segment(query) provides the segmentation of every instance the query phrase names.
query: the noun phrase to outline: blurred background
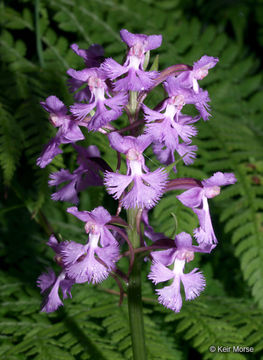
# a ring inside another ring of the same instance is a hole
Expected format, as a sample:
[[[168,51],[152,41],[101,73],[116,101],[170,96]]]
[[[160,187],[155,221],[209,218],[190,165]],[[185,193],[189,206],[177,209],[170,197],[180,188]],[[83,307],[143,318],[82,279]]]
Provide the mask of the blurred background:
[[[1,260],[0,283],[0,326],[1,332],[0,360],[23,359],[86,359],[107,360],[132,359],[126,299],[122,307],[118,307],[117,287],[110,278],[100,286],[74,285],[72,293],[73,299],[66,300],[64,308],[51,315],[40,313],[41,299],[36,283],[37,276],[49,267],[55,268],[52,251],[45,245],[52,231],[67,240],[85,241],[85,232],[79,221],[64,211],[70,204],[50,201],[51,190],[47,183],[50,173],[64,168],[75,169],[76,156],[68,146],[63,146],[64,154],[56,157],[52,163],[43,170],[35,165],[43,146],[55,133],[39,103],[54,94],[69,106],[74,99],[68,91],[66,69],[83,69],[83,61],[69,48],[73,42],[86,49],[95,42],[104,46],[106,56],[122,62],[126,47],[119,37],[120,29],[125,28],[134,33],[163,34],[162,46],[153,52],[151,63],[158,52],[160,69],[179,63],[191,64],[205,54],[221,59],[217,65],[200,84],[210,93],[212,119],[208,122],[198,124],[199,133],[194,142],[198,147],[198,157],[192,167],[178,166],[178,176],[202,179],[218,171],[233,171],[238,179],[237,184],[222,191],[220,196],[210,201],[211,214],[219,243],[212,255],[197,256],[193,266],[201,268],[207,280],[207,287],[202,296],[184,305],[179,315],[167,310],[157,303],[152,284],[146,279],[150,264],[145,264],[143,276],[143,295],[148,355],[149,360],[200,359],[263,359],[263,202],[263,97],[262,74],[263,22],[263,1],[206,0],[142,0],[138,2],[131,0],[44,0],[40,1],[26,0],[0,2],[1,23],[0,46],[1,62],[0,73],[0,197],[0,254]],[[195,215],[175,200],[176,192],[169,192],[149,215],[155,230],[170,236],[181,231],[191,232],[198,224]],[[88,211],[101,204],[114,213],[117,204],[101,188],[90,188],[80,196],[80,208]],[[87,134],[87,138],[81,145],[97,144],[106,161],[114,167],[117,163],[102,134]],[[210,345],[230,346],[237,345],[254,347],[254,353],[209,353]],[[157,89],[147,100],[147,105],[155,106],[163,95],[162,89]],[[149,151],[149,166],[160,166]],[[123,261],[123,269],[128,264]]]

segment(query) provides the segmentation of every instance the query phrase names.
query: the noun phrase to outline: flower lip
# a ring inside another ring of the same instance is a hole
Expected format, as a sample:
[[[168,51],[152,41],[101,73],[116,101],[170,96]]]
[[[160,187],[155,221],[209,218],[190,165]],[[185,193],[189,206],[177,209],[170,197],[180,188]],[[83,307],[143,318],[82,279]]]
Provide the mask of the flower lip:
[[[132,68],[136,70],[138,70],[140,66],[141,62],[141,58],[140,57],[135,55],[136,56],[130,56],[127,62],[128,68]]]
[[[78,263],[81,262],[86,258],[87,254],[88,253],[85,253],[83,254],[77,258],[76,262]]]
[[[212,198],[220,194],[220,187],[218,186],[210,186],[212,187],[208,187],[204,189],[205,196],[208,198]]]

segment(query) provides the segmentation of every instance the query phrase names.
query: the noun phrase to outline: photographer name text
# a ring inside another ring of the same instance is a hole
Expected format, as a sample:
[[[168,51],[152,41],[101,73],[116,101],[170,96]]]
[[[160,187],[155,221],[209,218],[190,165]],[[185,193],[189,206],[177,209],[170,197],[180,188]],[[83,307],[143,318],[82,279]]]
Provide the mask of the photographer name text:
[[[225,353],[231,353],[229,352],[238,353],[250,353],[254,351],[254,348],[252,347],[242,346],[236,345],[238,346],[210,346],[209,349],[210,352]]]

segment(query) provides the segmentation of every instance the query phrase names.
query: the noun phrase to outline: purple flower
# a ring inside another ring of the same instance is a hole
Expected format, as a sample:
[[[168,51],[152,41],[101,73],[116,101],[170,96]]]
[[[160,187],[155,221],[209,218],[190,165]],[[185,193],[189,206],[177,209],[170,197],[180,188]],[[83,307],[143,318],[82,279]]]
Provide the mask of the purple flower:
[[[63,201],[67,201],[75,204],[79,202],[78,196],[78,192],[82,191],[90,186],[103,186],[103,181],[99,174],[99,170],[103,170],[96,163],[92,161],[92,157],[100,157],[99,151],[97,147],[92,145],[85,149],[85,148],[75,145],[74,146],[78,153],[78,157],[77,162],[79,166],[72,174],[67,170],[63,169],[57,172],[50,174],[49,186],[57,186],[57,191],[52,194],[51,198],[56,201],[60,200]],[[58,189],[58,186],[64,183],[68,183],[63,186]]]
[[[182,158],[185,165],[189,165],[193,163],[196,156],[197,149],[198,149],[196,145],[192,145],[185,143],[180,143],[176,149],[178,153]]]
[[[152,136],[154,140],[165,144],[169,148],[173,148],[175,149],[178,145],[180,139],[185,142],[191,142],[191,137],[196,135],[197,131],[194,126],[190,125],[191,121],[189,120],[190,116],[187,116],[187,123],[185,120],[185,116],[183,115],[176,117],[176,106],[172,103],[171,98],[166,101],[165,106],[165,113],[161,113],[150,109],[144,105],[142,106],[145,114],[145,118],[147,122],[146,129],[146,133]],[[192,123],[198,120],[196,119],[192,119]]]
[[[114,87],[116,91],[127,90],[138,91],[147,90],[154,85],[154,81],[158,75],[158,72],[154,71],[146,72],[143,70],[143,66],[146,52],[155,49],[161,45],[162,39],[162,35],[153,35],[149,36],[142,34],[133,34],[124,28],[120,32],[121,39],[129,46],[129,51],[126,60],[123,65],[121,65],[111,58],[106,59],[102,65],[103,70],[106,72],[108,77],[112,80],[117,78],[127,73],[127,76],[116,81]]]
[[[197,80],[201,80],[208,75],[208,70],[212,68],[216,65],[219,60],[220,59],[216,58],[210,56],[204,55],[198,61],[194,63],[193,68],[191,71],[185,71],[181,73],[178,77],[178,79],[182,83],[184,87],[192,88],[193,89],[195,93],[199,93],[200,90],[199,85]]]
[[[64,243],[62,242],[59,243],[54,235],[52,234],[49,239],[47,243],[48,246],[52,248],[52,249],[55,253],[56,254],[55,259],[56,260],[57,255],[59,258],[59,255],[61,248],[62,247]],[[61,265],[60,261],[59,263],[58,261],[59,265]]]
[[[91,94],[90,103],[86,104],[81,103],[77,105],[77,103],[70,107],[72,114],[79,120],[84,120],[87,118],[88,128],[90,130],[97,130],[106,125],[111,121],[117,119],[121,115],[123,106],[127,104],[128,100],[127,94],[121,92],[111,98],[105,81],[106,79],[105,73],[99,68],[93,68],[91,69],[85,69],[81,71],[70,69],[66,72],[75,79],[87,83]],[[86,117],[93,111],[95,111],[94,115],[90,115],[90,118]],[[107,98],[104,96],[107,95]]]
[[[41,288],[41,293],[45,293],[46,295],[44,299],[41,311],[49,313],[59,309],[57,308],[63,305],[58,292],[60,287],[64,300],[69,296],[72,297],[71,292],[71,288],[75,281],[70,279],[66,278],[64,271],[63,270],[57,278],[53,270],[49,269],[49,271],[40,275],[37,281],[37,286]],[[48,292],[49,287],[52,289]]]
[[[87,49],[80,49],[77,44],[72,44],[70,47],[77,55],[83,58],[85,63],[85,67],[88,68],[99,67],[102,62],[103,62],[104,58],[104,50],[102,46],[98,44],[93,44]]]
[[[175,161],[174,153],[175,151],[182,157],[185,164],[187,165],[191,164],[196,156],[195,152],[198,148],[194,145],[191,145],[191,138],[197,134],[196,128],[191,124],[199,120],[199,116],[193,118],[189,116],[181,114],[181,110],[184,105],[192,103],[196,106],[205,120],[207,120],[209,115],[206,109],[208,108],[207,101],[209,100],[208,93],[203,91],[196,95],[191,89],[187,89],[180,87],[180,84],[176,78],[169,76],[164,85],[169,97],[159,106],[158,111],[149,109],[147,106],[143,105],[142,107],[144,111],[147,124],[146,125],[146,133],[152,136],[154,143],[153,149],[159,161],[167,165]],[[173,168],[176,172],[176,167]]]
[[[69,294],[71,298],[71,292],[70,292],[72,285],[76,282],[68,278],[63,270],[57,278],[53,270],[49,269],[47,273],[42,273],[39,277],[37,281],[37,286],[41,288],[41,293],[45,294],[45,295],[41,312],[47,312],[47,313],[55,311],[58,307],[63,305],[58,292],[60,287],[62,291],[63,299],[67,298]],[[63,268],[63,265],[61,257],[61,249],[65,246],[65,242],[59,243],[58,242],[54,235],[51,235],[47,244],[47,245],[51,247],[55,253],[55,259],[58,264]],[[50,289],[50,291],[47,290]]]
[[[111,220],[111,216],[103,207],[99,207],[90,212],[86,211],[80,211],[75,207],[67,208],[67,211],[86,223],[85,228],[86,232],[89,233],[89,242],[85,245],[78,244],[74,242],[71,242],[61,250],[63,263],[65,267],[65,271],[68,277],[75,280],[76,283],[88,282],[97,283],[103,281],[108,276],[110,271],[114,269],[115,263],[118,259],[119,255],[119,250],[117,242],[111,233],[106,227],[106,223]]]
[[[154,143],[153,146],[153,150],[158,160],[162,163],[168,165],[174,162],[175,162],[174,150],[175,151],[176,150],[182,159],[185,164],[185,165],[189,165],[193,163],[196,156],[197,147],[196,145],[192,145],[185,143],[180,143],[177,145],[175,144],[169,148],[164,144],[166,143]],[[174,171],[176,172],[176,167],[174,167]]]
[[[185,88],[181,81],[179,76],[176,78],[171,76],[166,79],[164,83],[164,87],[170,98],[170,102],[176,106],[176,117],[178,115],[185,104],[194,104],[197,109],[205,121],[209,118],[210,115],[208,111],[210,108],[208,104],[207,104],[210,100],[208,92],[201,89],[196,93],[190,88]]]
[[[75,216],[82,221],[86,223],[85,225],[85,229],[87,233],[92,233],[100,235],[100,241],[102,246],[113,245],[118,245],[115,239],[105,225],[111,220],[111,216],[107,210],[101,206],[96,208],[92,212],[86,211],[78,211],[77,207],[71,207],[67,209],[67,212]]]
[[[117,151],[125,154],[127,163],[127,175],[105,171],[105,184],[108,192],[116,199],[119,199],[122,195],[121,204],[125,209],[137,207],[151,209],[160,198],[164,190],[164,189],[168,175],[163,169],[158,169],[153,172],[149,172],[145,164],[144,158],[142,154],[145,149],[149,146],[152,140],[150,136],[146,135],[142,135],[136,138],[131,136],[122,137],[122,136],[115,132],[109,134],[110,146]],[[128,193],[124,191],[128,188]],[[133,187],[128,187],[130,184]]]
[[[45,102],[39,102],[42,106],[50,115],[49,119],[51,123],[54,127],[60,127],[63,123],[67,113],[67,108],[62,101],[61,101],[55,96],[49,96],[46,100]]]
[[[60,200],[62,201],[66,201],[74,203],[78,203],[78,195],[77,197],[78,189],[78,184],[82,174],[81,173],[79,177],[79,174],[75,172],[72,175],[68,170],[62,169],[60,171],[56,172],[50,174],[49,186],[54,186],[58,187],[59,185],[63,183],[67,183],[67,185],[65,185],[51,195],[52,200],[56,201]]]
[[[84,101],[89,102],[91,97],[91,93],[88,87],[80,88],[85,85],[85,82],[78,80],[74,78],[71,78],[67,80],[67,84],[70,92],[73,93],[74,98],[77,102],[81,102]]]
[[[220,186],[234,184],[236,181],[235,175],[232,173],[228,173],[216,172],[213,176],[206,180],[203,180],[202,183],[203,187],[194,187],[186,191],[177,197],[185,206],[192,208],[197,215],[200,223],[200,227],[194,230],[194,233],[198,243],[202,246],[205,246],[211,244],[216,244],[217,240],[213,229],[210,215],[208,203],[208,199],[219,195],[220,191]]]
[[[166,236],[162,233],[156,233],[151,225],[150,225],[148,217],[148,211],[150,210],[144,209],[142,213],[142,221],[144,225],[144,235],[152,241],[154,242],[154,241],[165,238]]]
[[[184,275],[184,269],[185,263],[193,260],[194,256],[194,252],[209,252],[213,249],[211,246],[205,249],[201,249],[198,247],[192,245],[192,239],[190,235],[184,232],[182,232],[175,237],[175,248],[167,250],[152,253],[153,263],[151,267],[151,271],[148,277],[156,284],[170,280],[173,280],[172,284],[161,289],[156,290],[159,296],[158,301],[166,307],[171,309],[176,312],[179,312],[182,306],[182,299],[180,289],[181,280],[185,291],[185,300],[191,300],[200,295],[201,291],[203,291],[205,287],[205,280],[203,274],[196,268],[189,273]],[[173,265],[173,271],[166,267],[171,265]]]
[[[51,139],[47,145],[45,145],[41,153],[39,158],[37,160],[37,165],[42,168],[46,167],[53,159],[53,158],[62,153],[62,151],[59,147],[60,143],[60,141],[55,137]]]
[[[144,34],[133,34],[128,31],[129,30],[123,29],[120,32],[121,39],[127,44],[130,49],[130,52],[135,54],[138,56],[146,52],[157,48],[161,45],[162,41],[162,36],[160,35],[152,35],[148,36]]]
[[[45,102],[41,102],[42,107],[50,114],[49,120],[54,127],[58,127],[59,129],[55,137],[51,139],[47,145],[44,148],[40,156],[37,160],[37,165],[43,168],[49,164],[53,159],[56,156],[62,152],[59,147],[60,144],[73,143],[79,140],[83,140],[84,137],[76,122],[71,119],[67,114],[67,109],[65,105],[55,96],[49,96]]]
[[[88,49],[79,49],[78,44],[71,44],[71,48],[76,54],[84,59],[85,65],[86,68],[99,67],[102,62],[103,62],[104,58],[104,50],[100,45],[96,44],[91,45]],[[85,82],[74,78],[68,80],[69,88],[71,92],[76,92],[74,95],[75,100],[79,102],[84,101],[90,101],[91,93],[88,87],[84,87],[86,88],[76,91],[85,84]]]

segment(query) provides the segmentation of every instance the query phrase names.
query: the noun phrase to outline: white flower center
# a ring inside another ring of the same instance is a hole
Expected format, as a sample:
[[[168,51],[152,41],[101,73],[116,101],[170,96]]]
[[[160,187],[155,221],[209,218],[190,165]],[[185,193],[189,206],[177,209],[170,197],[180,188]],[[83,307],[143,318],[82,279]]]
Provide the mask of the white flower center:
[[[185,260],[181,260],[176,258],[174,262],[174,266],[173,270],[174,274],[179,274],[177,275],[183,274],[183,272],[185,264]]]
[[[135,149],[134,148],[130,148],[132,149],[129,149],[126,155],[127,162],[129,166],[131,171],[131,175],[142,175],[142,169],[143,159],[143,155]]]
[[[172,103],[168,102],[168,104],[166,108],[165,113],[164,112],[165,117],[170,118],[172,121],[174,117],[178,110],[177,109]]]
[[[189,262],[193,260],[194,258],[194,253],[193,251],[185,250],[179,250],[177,256],[178,259],[181,260],[186,260],[184,261]]]
[[[86,233],[97,234],[99,234],[99,229],[98,225],[97,225],[93,222],[92,221],[88,221],[87,223],[86,221],[85,228]]]
[[[208,70],[204,65],[204,67],[199,69],[195,71],[194,77],[198,80],[201,80],[208,75]]]
[[[130,56],[129,61],[129,68],[134,68],[132,69],[138,70],[141,62],[141,59],[139,57],[135,56]]]
[[[168,103],[176,107],[177,111],[182,109],[185,104],[185,100],[184,95],[180,94],[179,95],[170,97]]]
[[[141,156],[141,153],[136,150],[137,149],[132,148],[130,149],[129,149],[126,155],[127,160],[133,161],[134,160],[139,160]]]
[[[58,127],[62,125],[62,119],[55,114],[54,113],[50,113],[50,115],[49,120],[51,124],[55,127]]]
[[[213,186],[205,188],[204,193],[205,191],[205,196],[208,198],[212,198],[220,194],[220,187],[218,186]]]
[[[93,249],[97,247],[98,246],[98,242],[100,237],[100,234],[92,234],[92,232],[89,236],[89,244],[88,242],[89,248],[93,248]]]
[[[134,56],[140,59],[142,59],[144,56],[145,51],[144,48],[143,44],[139,43],[136,43],[135,45],[130,48],[129,53],[130,56],[134,57]]]
[[[93,91],[94,88],[104,88],[105,86],[104,81],[101,79],[95,76],[90,76],[88,79],[88,85],[91,91]]]
[[[142,175],[142,165],[140,161],[130,161],[129,164],[131,171],[131,175]]]

